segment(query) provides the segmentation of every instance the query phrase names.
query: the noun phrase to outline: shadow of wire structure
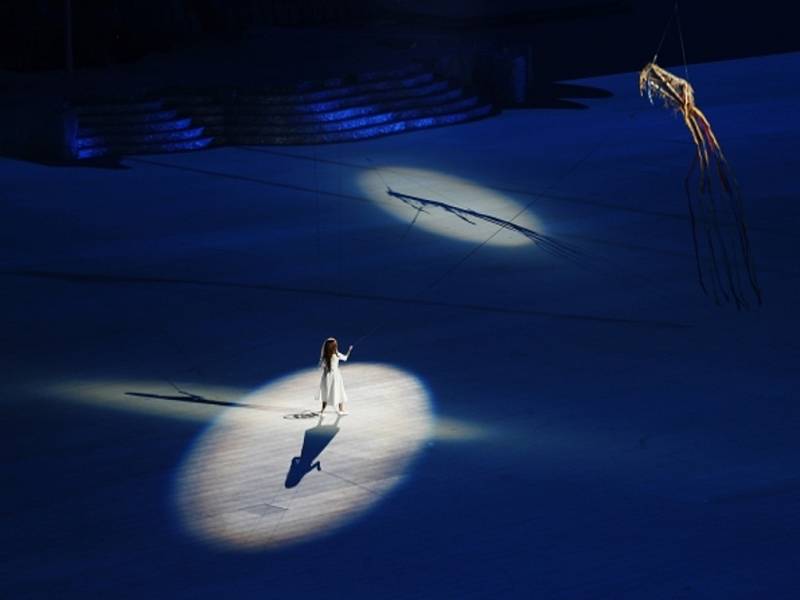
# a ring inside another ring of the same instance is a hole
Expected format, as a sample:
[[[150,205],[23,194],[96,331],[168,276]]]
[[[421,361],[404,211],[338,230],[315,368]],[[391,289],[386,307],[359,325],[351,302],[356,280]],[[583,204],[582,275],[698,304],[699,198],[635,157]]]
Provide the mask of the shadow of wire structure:
[[[266,406],[249,403],[209,399],[202,396],[185,391],[176,387],[176,389],[179,395],[173,395],[139,392],[125,392],[126,396],[151,399],[166,400],[176,402],[235,408],[243,408],[269,412],[282,412],[289,409],[285,407]],[[284,414],[283,418],[287,420],[302,420],[321,417],[320,413],[312,410],[303,410],[301,411]]]
[[[436,207],[456,216],[463,221],[473,226],[476,224],[475,220],[481,220],[520,234],[527,238],[547,253],[557,257],[573,261],[580,264],[583,256],[578,250],[551,237],[537,232],[531,229],[494,216],[442,202],[397,192],[387,187],[386,194],[398,199],[417,211],[411,225],[415,222],[421,212],[427,213],[426,207]]]
[[[336,421],[331,425],[322,425],[324,416],[320,415],[317,424],[304,432],[303,445],[299,456],[293,457],[284,484],[286,488],[292,488],[298,485],[306,474],[314,470],[322,471],[319,457],[323,451],[331,442],[340,430],[339,423],[341,417],[337,417]]]
[[[139,392],[125,392],[125,396],[173,401],[176,402],[183,402],[212,405],[217,406],[244,408],[265,411],[275,411],[275,408],[251,404],[228,401],[208,399],[198,395],[180,390],[178,395],[167,395]]]

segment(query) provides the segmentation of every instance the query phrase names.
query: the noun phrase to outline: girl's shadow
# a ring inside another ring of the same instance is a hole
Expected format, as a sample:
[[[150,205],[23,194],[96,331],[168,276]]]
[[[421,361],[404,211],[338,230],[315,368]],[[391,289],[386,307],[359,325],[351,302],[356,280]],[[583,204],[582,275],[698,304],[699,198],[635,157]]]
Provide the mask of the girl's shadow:
[[[321,414],[316,425],[306,430],[300,455],[292,458],[285,482],[285,488],[291,488],[297,486],[305,475],[314,469],[321,470],[321,465],[317,458],[337,434],[340,429],[338,425],[341,417],[337,417],[336,421],[331,425],[322,425],[323,418]]]

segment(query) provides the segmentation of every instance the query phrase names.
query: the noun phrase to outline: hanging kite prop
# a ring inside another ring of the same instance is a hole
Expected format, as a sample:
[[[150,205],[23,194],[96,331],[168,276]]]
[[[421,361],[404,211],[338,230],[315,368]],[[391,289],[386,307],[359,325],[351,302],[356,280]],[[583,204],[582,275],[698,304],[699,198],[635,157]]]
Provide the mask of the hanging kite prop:
[[[754,302],[760,306],[762,298],[751,253],[741,198],[737,184],[708,119],[695,103],[693,88],[688,81],[669,72],[657,64],[658,49],[653,59],[639,73],[639,88],[641,96],[646,94],[652,105],[659,98],[669,108],[680,114],[697,149],[685,181],[699,283],[705,293],[713,297],[717,304],[734,302],[738,309],[748,309]],[[683,39],[678,21],[678,29],[683,51]],[[662,38],[659,50],[671,22],[671,18]],[[676,2],[673,18],[677,17],[678,6]]]

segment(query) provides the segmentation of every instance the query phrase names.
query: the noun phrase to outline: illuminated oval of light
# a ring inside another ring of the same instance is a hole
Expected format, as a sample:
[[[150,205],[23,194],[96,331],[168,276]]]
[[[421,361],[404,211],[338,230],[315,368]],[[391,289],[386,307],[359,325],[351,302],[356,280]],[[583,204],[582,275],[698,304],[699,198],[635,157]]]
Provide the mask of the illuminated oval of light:
[[[432,431],[432,418],[426,389],[416,378],[391,366],[376,364],[351,364],[343,369],[349,400],[349,415],[338,419],[331,409],[323,419],[302,418],[302,410],[317,410],[313,396],[319,384],[319,370],[310,369],[275,382],[241,399],[242,404],[264,407],[268,410],[233,408],[227,410],[197,443],[178,471],[175,496],[178,511],[186,529],[203,540],[228,549],[251,550],[282,546],[330,533],[364,512],[402,479],[410,462]],[[268,409],[272,406],[295,406],[296,415],[285,415]]]
[[[400,220],[430,232],[470,242],[483,242],[499,230],[500,224],[472,215],[468,211],[514,224],[543,234],[542,224],[527,209],[521,213],[523,205],[496,191],[467,180],[430,170],[393,166],[363,171],[358,181],[360,188],[380,207]],[[503,229],[488,242],[492,245],[511,246],[530,244],[530,240],[517,231]],[[395,195],[389,194],[388,187]]]

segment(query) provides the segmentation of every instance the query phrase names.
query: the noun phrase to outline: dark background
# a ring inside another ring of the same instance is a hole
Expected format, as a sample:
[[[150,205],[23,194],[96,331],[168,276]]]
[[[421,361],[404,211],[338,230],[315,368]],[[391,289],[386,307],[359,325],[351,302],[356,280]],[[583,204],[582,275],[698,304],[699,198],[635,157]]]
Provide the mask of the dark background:
[[[553,77],[577,77],[636,69],[652,56],[675,4],[670,0],[598,0],[557,2],[553,0],[505,0],[496,2],[440,0],[423,1],[413,0],[139,0],[75,0],[72,4],[75,61],[77,67],[108,65],[133,60],[146,54],[221,39],[235,42],[256,28],[283,27],[385,27],[392,24],[414,27],[428,36],[432,30],[458,36],[487,36],[501,43],[520,42],[533,45],[537,70]],[[680,10],[688,63],[796,50],[799,44],[793,19],[786,13],[786,4],[772,0],[755,3],[738,3],[711,0],[680,3]],[[0,68],[24,71],[61,68],[64,63],[64,28],[65,2],[61,0],[10,0],[0,5]],[[666,39],[660,62],[671,65],[681,62],[677,31],[674,27]]]

